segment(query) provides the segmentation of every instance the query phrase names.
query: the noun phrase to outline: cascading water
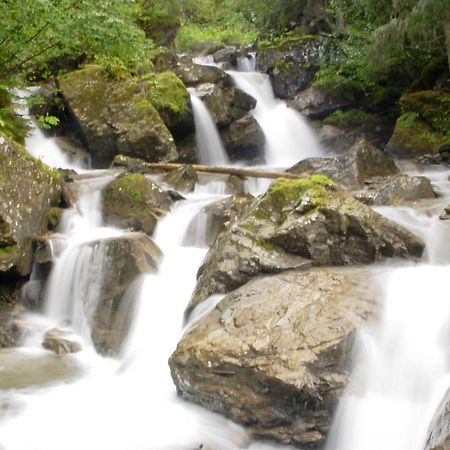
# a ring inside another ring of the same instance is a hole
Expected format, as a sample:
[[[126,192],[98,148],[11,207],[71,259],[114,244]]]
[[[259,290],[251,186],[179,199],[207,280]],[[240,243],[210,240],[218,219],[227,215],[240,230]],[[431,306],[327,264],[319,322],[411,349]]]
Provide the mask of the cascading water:
[[[428,261],[436,265],[424,265],[393,270],[379,282],[384,288],[382,312],[379,324],[372,329],[359,331],[355,353],[355,365],[350,382],[339,405],[333,427],[325,450],[421,450],[425,448],[433,417],[450,386],[450,360],[448,352],[448,344],[450,337],[450,309],[448,301],[446,281],[450,275],[450,228],[437,217],[450,199],[449,171],[440,173],[428,173],[442,193],[444,198],[429,202],[417,210],[410,208],[378,208],[386,215],[411,229],[423,238],[427,245]]]
[[[222,166],[230,164],[227,154],[223,145],[216,126],[207,108],[204,104],[201,99],[196,96],[195,91],[191,90],[191,101],[193,109],[196,133],[196,140],[199,158],[200,163],[209,165]]]
[[[253,113],[265,135],[265,160],[267,165],[273,167],[288,167],[307,157],[318,157],[322,155],[322,150],[313,132],[302,115],[288,106],[285,102],[275,98],[269,77],[261,73],[249,71],[255,65],[247,58],[243,58],[237,66],[246,71],[228,71],[237,87],[256,99],[257,103]]]

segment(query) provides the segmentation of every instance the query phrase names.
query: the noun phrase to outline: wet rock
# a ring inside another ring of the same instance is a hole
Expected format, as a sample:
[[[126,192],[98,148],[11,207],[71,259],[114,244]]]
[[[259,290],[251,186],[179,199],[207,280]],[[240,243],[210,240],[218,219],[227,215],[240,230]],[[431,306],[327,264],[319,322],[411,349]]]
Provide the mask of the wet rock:
[[[434,198],[436,197],[432,184],[428,178],[421,176],[409,176],[405,174],[399,174],[397,175],[366,181],[367,189],[356,194],[357,198],[365,203],[373,205],[396,205],[418,200]]]
[[[324,38],[312,36],[310,37],[288,38],[280,43],[266,46],[260,46],[258,53],[257,66],[258,70],[268,73],[276,96],[283,99],[293,98],[296,93],[307,88],[313,80],[321,62],[325,62],[326,54],[325,43]]]
[[[198,162],[198,154],[196,140],[194,133],[186,138],[182,140],[177,142],[177,150],[179,155],[178,162],[188,164],[194,164]]]
[[[206,83],[214,84],[221,88],[225,87],[229,87],[233,85],[230,75],[217,67],[200,65],[198,64],[191,63],[179,66],[175,69],[176,75],[182,80],[185,85],[191,87]]]
[[[225,293],[237,288],[258,274],[274,272],[312,264],[317,266],[336,265],[367,264],[393,257],[398,258],[416,259],[421,256],[424,248],[423,242],[407,230],[385,218],[344,192],[337,189],[332,181],[320,175],[315,175],[310,178],[294,180],[279,179],[272,184],[264,195],[253,203],[243,215],[218,237],[199,269],[197,283],[186,312],[188,316],[192,309],[213,293]]]
[[[163,177],[163,181],[168,184],[172,187],[177,191],[184,192],[189,192],[193,191],[197,182],[198,178],[197,172],[193,169],[191,165],[185,165],[178,169],[168,173]]]
[[[214,121],[219,128],[227,127],[232,122],[241,118],[256,106],[256,100],[236,87],[232,87],[221,89],[216,85],[209,83],[198,85],[196,92],[199,97],[206,105]]]
[[[127,228],[133,231],[142,231],[150,235],[153,231],[159,219],[163,217],[171,207],[172,201],[169,193],[165,192],[158,186],[139,173],[129,173],[122,175],[107,185],[103,191],[103,213],[106,224],[122,228]]]
[[[91,331],[91,336],[97,351],[103,354],[114,355],[118,354],[129,331],[135,300],[133,293],[133,285],[141,274],[155,273],[162,255],[160,250],[152,240],[144,234],[133,233],[124,236],[96,241],[84,244],[85,248],[91,251],[93,260],[101,258],[103,270],[100,284],[98,288],[98,299],[93,311],[93,305],[88,302],[84,305]]]
[[[27,310],[36,311],[40,310],[43,304],[44,300],[44,293],[45,283],[40,280],[30,280],[24,284],[21,290],[20,298],[20,302]]]
[[[238,194],[213,203],[205,207],[204,210],[207,219],[206,234],[206,242],[209,246],[213,245],[219,234],[227,228],[234,220],[245,212],[246,208],[250,205],[254,198],[251,194]]]
[[[69,353],[75,353],[81,351],[82,347],[80,342],[76,340],[76,337],[68,330],[62,330],[55,328],[47,331],[44,336],[42,343],[41,342],[42,347],[55,353],[59,356],[62,356]]]
[[[341,187],[352,190],[357,189],[363,186],[366,180],[375,176],[383,176],[397,174],[399,171],[394,162],[391,158],[365,140],[359,140],[345,154],[332,158],[307,158],[289,169],[288,172],[300,174],[309,174],[318,173],[331,179]]]
[[[23,320],[24,309],[19,305],[0,303],[0,348],[18,347],[22,342],[22,340],[26,333],[26,329]],[[1,290],[3,295],[5,292],[5,288],[2,286]],[[14,295],[16,302],[17,294]]]
[[[226,149],[231,161],[246,160],[251,160],[263,157],[265,140],[264,134],[256,119],[250,114],[248,114],[233,122],[226,128],[221,131],[221,135],[223,143]]]
[[[237,57],[239,56],[239,52],[237,48],[232,46],[231,46],[218,50],[213,55],[214,62],[219,64],[225,69],[229,69],[237,67]]]
[[[447,392],[438,408],[432,421],[428,433],[428,437],[426,446],[424,450],[450,450],[450,390]]]
[[[242,177],[235,175],[231,175],[227,178],[226,185],[226,192],[233,195],[236,194],[244,194],[246,190],[245,185],[245,179]]]
[[[405,94],[401,97],[400,102],[403,114],[398,119],[392,136],[386,147],[386,151],[398,158],[413,158],[422,156],[426,154],[436,154],[442,146],[450,145],[450,142],[447,134],[450,127],[450,120],[446,112],[450,101],[450,95],[443,91],[423,91],[415,93]]]
[[[199,404],[247,426],[254,437],[275,440],[301,448],[321,448],[327,435],[335,408],[346,384],[351,366],[351,348],[355,331],[373,320],[376,296],[369,280],[357,271],[330,270],[291,271],[271,276],[258,277],[227,296],[210,312],[186,332],[169,361],[172,377],[182,398]]]
[[[47,231],[49,213],[52,207],[59,205],[61,194],[60,176],[58,172],[49,168],[41,162],[30,156],[23,147],[13,142],[0,133],[0,273],[7,274],[11,277],[25,276],[31,272],[32,250],[32,242]]]
[[[450,205],[448,205],[444,210],[442,214],[438,217],[442,220],[450,220]]]
[[[141,79],[121,80],[112,80],[105,77],[100,67],[96,66],[89,66],[84,69],[69,73],[59,78],[61,94],[68,109],[76,120],[91,154],[94,167],[108,167],[116,154],[121,154],[141,158],[148,161],[174,161],[178,157],[173,137],[160,117],[156,108],[153,104],[154,98],[162,98],[158,90],[152,89],[152,80],[147,77]],[[187,107],[189,98],[186,91],[184,99]]]
[[[312,86],[294,96],[294,98],[288,102],[288,105],[307,117],[311,119],[322,119],[338,109],[344,108],[349,106],[351,102],[339,98],[329,93],[324,89],[323,89]]]

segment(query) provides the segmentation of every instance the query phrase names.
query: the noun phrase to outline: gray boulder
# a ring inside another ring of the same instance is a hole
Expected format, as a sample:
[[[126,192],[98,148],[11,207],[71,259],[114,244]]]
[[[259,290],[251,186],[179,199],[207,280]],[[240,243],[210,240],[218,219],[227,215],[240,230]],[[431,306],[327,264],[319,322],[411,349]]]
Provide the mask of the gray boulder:
[[[81,344],[72,333],[68,330],[62,330],[54,328],[47,331],[44,336],[43,340],[41,344],[45,349],[52,351],[58,355],[58,356],[62,356],[69,353],[74,353],[78,352],[82,350]]]
[[[232,79],[227,73],[217,67],[200,65],[198,64],[191,63],[179,66],[175,69],[176,75],[181,79],[186,86],[193,87],[205,83],[217,84],[220,88],[233,86]]]
[[[52,170],[40,161],[30,156],[24,148],[10,140],[0,132],[0,273],[6,274],[10,277],[25,276],[30,273],[32,260],[32,244],[34,240],[46,233],[48,224],[48,215],[52,207],[58,206],[61,198],[61,183],[58,171]]]
[[[194,190],[198,179],[198,175],[191,165],[185,165],[180,168],[172,171],[168,173],[163,177],[163,181],[168,184],[172,187],[177,191],[182,192],[190,192]]]
[[[322,448],[335,410],[349,376],[352,343],[355,331],[372,320],[376,309],[375,296],[370,281],[360,271],[336,270],[291,271],[272,276],[258,277],[227,296],[210,312],[186,332],[169,361],[172,376],[180,396],[247,426],[255,438],[271,439],[300,448]]]
[[[366,180],[376,176],[384,176],[398,174],[399,170],[392,159],[381,151],[365,140],[359,140],[345,154],[331,158],[308,158],[300,162],[287,171],[291,173],[310,175],[316,173],[326,176],[343,188],[353,190],[361,188],[364,184]]]
[[[164,191],[158,186],[143,175],[139,173],[128,173],[123,174],[107,185],[103,191],[103,211],[104,219],[106,224],[123,228],[127,228],[133,231],[142,231],[150,235],[152,234],[159,219],[165,215],[172,205],[172,200],[170,194]]]
[[[450,450],[450,389],[444,397],[436,412],[429,429],[427,442],[425,450]]]
[[[264,133],[255,118],[250,114],[246,114],[245,116],[233,122],[226,128],[221,131],[221,135],[223,143],[226,149],[231,161],[242,160],[253,160],[259,158],[263,158],[265,139]]]
[[[407,230],[393,223],[344,192],[337,189],[332,181],[320,175],[315,175],[308,179],[289,180],[280,178],[271,185],[265,195],[255,200],[241,217],[220,235],[208,253],[198,272],[198,280],[186,312],[187,317],[194,307],[213,293],[226,293],[242,285],[258,274],[278,271],[298,267],[334,265],[367,264],[393,257],[399,258],[416,259],[422,255],[424,248],[423,242]]]

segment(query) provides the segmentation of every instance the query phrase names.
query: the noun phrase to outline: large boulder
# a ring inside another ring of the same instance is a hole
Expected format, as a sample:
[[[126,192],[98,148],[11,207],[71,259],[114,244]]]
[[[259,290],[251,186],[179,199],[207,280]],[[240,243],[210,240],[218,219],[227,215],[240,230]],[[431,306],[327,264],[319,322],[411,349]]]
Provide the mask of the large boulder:
[[[47,330],[45,334],[41,343],[42,347],[55,353],[60,356],[70,353],[75,353],[81,351],[82,347],[81,344],[73,334],[68,330],[61,330],[56,328],[52,328],[54,329]]]
[[[191,87],[206,83],[217,84],[220,88],[229,87],[233,85],[230,75],[218,68],[213,66],[208,66],[192,63],[179,65],[175,70],[175,74],[182,80],[185,85]]]
[[[95,167],[108,167],[116,154],[121,154],[137,157],[149,161],[172,161],[177,159],[177,153],[173,137],[152,103],[153,98],[158,86],[147,77],[121,80],[108,79],[99,66],[89,66],[84,69],[69,73],[57,79],[65,104],[77,123],[83,138],[92,156],[92,162]],[[186,106],[189,100],[186,96]]]
[[[313,270],[304,272],[291,271],[276,275],[256,278],[221,300],[215,308],[187,331],[169,361],[173,380],[181,397],[199,404],[247,426],[255,437],[275,440],[302,448],[321,447],[324,443],[334,410],[346,384],[351,367],[350,360],[353,337],[356,330],[370,322],[376,309],[374,291],[368,278],[358,271]]]
[[[363,186],[366,180],[375,176],[384,176],[397,174],[399,170],[391,158],[365,140],[359,140],[345,154],[331,158],[308,158],[300,162],[288,170],[288,172],[304,175],[308,175],[318,173],[331,179],[341,187],[352,190],[357,189]]]
[[[333,112],[343,108],[347,107],[352,103],[347,100],[337,97],[323,89],[313,86],[311,86],[306,89],[296,94],[293,99],[288,102],[289,106],[295,109],[305,116],[311,119],[322,119],[324,118]]]
[[[424,248],[423,242],[407,230],[376,213],[370,208],[337,188],[332,181],[320,175],[315,175],[309,178],[295,180],[279,179],[271,185],[265,195],[255,200],[242,217],[220,235],[208,253],[198,272],[198,280],[186,312],[188,316],[193,308],[212,294],[229,292],[245,283],[260,273],[275,272],[292,267],[305,266],[309,263],[317,266],[336,265],[366,264],[392,257],[416,259],[422,255]]]
[[[260,126],[256,120],[251,114],[248,114],[233,122],[226,128],[221,131],[222,140],[231,161],[242,160],[252,160],[263,157],[265,140],[264,134]]]
[[[0,276],[25,276],[30,273],[32,260],[32,242],[47,232],[48,215],[52,207],[59,205],[61,197],[61,185],[59,173],[29,155],[24,148],[10,140],[4,135],[0,133]]]
[[[127,228],[133,231],[142,231],[150,235],[152,234],[159,219],[163,217],[171,207],[172,203],[170,194],[164,191],[158,186],[143,175],[139,173],[127,173],[121,175],[107,185],[103,191],[103,215],[106,224],[123,228]]]
[[[427,178],[423,176],[409,176],[405,174],[400,174],[396,175],[373,179],[366,181],[367,189],[359,192],[356,195],[359,200],[372,205],[397,205],[418,200],[435,198],[436,194],[433,189],[431,181]]]
[[[252,97],[235,87],[220,88],[216,85],[210,83],[207,83],[196,86],[196,94],[206,105],[211,115],[213,120],[219,128],[227,127],[232,121],[240,119],[256,106],[256,100]]]
[[[93,259],[100,255],[103,264],[102,269],[101,283],[98,287],[98,297],[95,307],[91,304],[84,304],[93,342],[97,350],[102,354],[115,355],[119,352],[128,333],[131,321],[135,297],[125,295],[140,275],[156,272],[162,254],[160,250],[150,238],[143,234],[134,233],[120,237],[94,241],[84,244],[84,248],[91,252]]]
[[[386,147],[386,151],[399,158],[413,158],[431,153],[431,154],[438,153],[440,148],[450,144],[449,129],[450,131],[450,118],[448,112],[450,101],[450,94],[445,91],[424,91],[403,95],[400,100],[402,108],[402,114],[397,121],[393,134]]]
[[[321,37],[311,36],[298,37],[288,38],[281,42],[269,43],[261,43],[258,50],[257,69],[261,71],[269,74],[275,95],[283,99],[293,98],[296,93],[307,88],[313,80],[315,74],[319,68],[319,64],[325,61],[327,52],[325,39]]]

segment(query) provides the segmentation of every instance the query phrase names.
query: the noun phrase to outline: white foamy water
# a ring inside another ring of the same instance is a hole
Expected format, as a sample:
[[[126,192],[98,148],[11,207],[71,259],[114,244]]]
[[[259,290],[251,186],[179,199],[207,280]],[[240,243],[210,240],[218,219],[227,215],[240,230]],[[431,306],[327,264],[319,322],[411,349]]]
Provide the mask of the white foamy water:
[[[383,280],[384,288],[383,307],[379,325],[372,330],[360,332],[356,355],[356,362],[351,381],[338,408],[335,424],[328,441],[327,450],[424,450],[431,420],[445,393],[450,387],[450,363],[448,349],[450,334],[450,310],[448,298],[445,294],[447,281],[450,274],[450,266],[422,266],[394,270]]]
[[[196,141],[198,152],[199,162],[203,164],[219,166],[229,165],[230,162],[225,149],[223,145],[216,126],[207,108],[204,104],[201,99],[196,96],[194,91],[191,91],[191,101],[193,109],[196,133]]]
[[[323,154],[315,134],[303,116],[293,109],[288,107],[285,102],[275,98],[268,75],[249,71],[252,67],[252,62],[246,59],[241,61],[244,72],[228,71],[237,87],[256,99],[257,103],[253,113],[265,135],[265,160],[267,165],[273,167],[287,167],[293,165],[303,159],[310,157],[318,157]]]

